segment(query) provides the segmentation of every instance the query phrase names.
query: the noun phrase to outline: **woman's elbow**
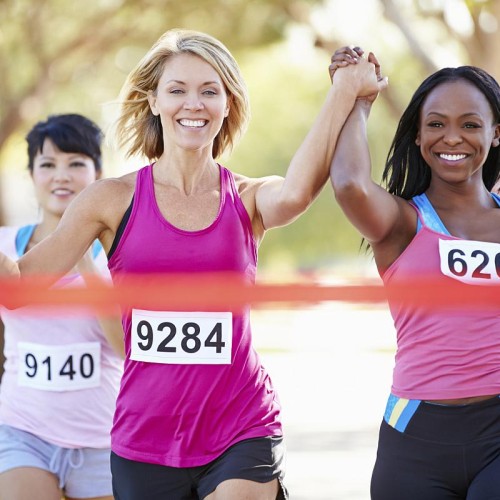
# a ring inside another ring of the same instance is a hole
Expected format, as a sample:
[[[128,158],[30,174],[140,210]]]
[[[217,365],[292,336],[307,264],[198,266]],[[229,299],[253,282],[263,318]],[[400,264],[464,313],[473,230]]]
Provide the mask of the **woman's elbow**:
[[[368,197],[368,194],[362,183],[358,180],[351,177],[332,176],[331,182],[336,200],[341,204],[358,202]]]

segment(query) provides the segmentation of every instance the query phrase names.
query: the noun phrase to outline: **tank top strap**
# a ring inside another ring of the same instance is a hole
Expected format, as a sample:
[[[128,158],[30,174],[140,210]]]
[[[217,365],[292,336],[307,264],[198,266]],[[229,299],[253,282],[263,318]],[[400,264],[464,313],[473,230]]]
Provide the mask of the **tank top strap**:
[[[493,199],[500,208],[500,197],[497,193],[491,192],[491,195]]]
[[[222,191],[224,191],[224,195],[226,199],[230,197],[236,209],[242,223],[252,237],[253,239],[253,229],[251,221],[247,211],[242,201],[236,186],[234,176],[231,171],[221,165],[220,164],[221,187],[221,196],[223,195]]]
[[[130,217],[131,219],[136,217],[138,213],[149,214],[154,213],[158,214],[159,210],[156,203],[154,189],[153,168],[154,164],[150,164],[139,169],[137,173],[131,212]]]
[[[411,202],[417,209],[419,220],[417,226],[417,233],[424,225],[437,232],[450,236],[450,233],[444,225],[434,208],[425,194],[423,193],[412,198]]]
[[[26,251],[26,249],[36,227],[36,224],[29,224],[31,225],[26,225],[19,228],[15,240],[15,244],[17,253],[20,258]]]
[[[137,174],[134,192],[134,200],[142,194],[154,194],[153,183],[153,171],[152,173],[153,164],[142,167],[137,173]]]

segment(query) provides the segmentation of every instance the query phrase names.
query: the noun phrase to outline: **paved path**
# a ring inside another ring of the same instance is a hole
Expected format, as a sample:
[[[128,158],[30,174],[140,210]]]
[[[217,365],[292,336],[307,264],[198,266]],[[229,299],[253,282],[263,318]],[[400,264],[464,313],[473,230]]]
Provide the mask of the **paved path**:
[[[255,343],[279,393],[283,408],[283,418],[288,450],[286,484],[293,500],[368,500],[370,478],[376,452],[378,428],[390,388],[395,342],[392,320],[385,306],[370,308],[338,303],[324,303],[317,307],[300,310],[258,310],[253,312],[253,327]]]

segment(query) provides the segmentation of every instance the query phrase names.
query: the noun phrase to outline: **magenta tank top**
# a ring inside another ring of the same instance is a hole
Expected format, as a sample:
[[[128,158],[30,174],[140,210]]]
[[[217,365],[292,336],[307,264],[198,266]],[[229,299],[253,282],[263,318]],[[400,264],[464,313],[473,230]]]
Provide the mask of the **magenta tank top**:
[[[206,464],[219,456],[230,446],[244,439],[282,434],[279,401],[270,379],[251,343],[249,307],[216,324],[224,324],[218,331],[212,318],[198,319],[199,311],[189,311],[188,305],[185,311],[135,311],[124,316],[126,359],[111,435],[112,449],[117,455],[132,460],[176,467],[192,467]],[[255,278],[257,259],[256,247],[250,219],[236,189],[233,176],[225,167],[220,167],[220,205],[218,214],[210,227],[197,231],[186,231],[175,227],[162,216],[154,197],[153,168],[150,164],[138,171],[130,217],[108,264],[115,283],[119,283],[120,273],[168,273],[233,272],[242,273],[253,282]],[[222,364],[213,364],[209,356],[219,359],[221,349],[216,345],[222,338],[231,345]],[[176,327],[178,344],[164,342],[168,349],[157,347],[172,331]],[[198,327],[200,342],[185,339],[184,327],[189,337]],[[231,338],[218,336],[227,334],[228,328],[232,328]],[[159,361],[165,356],[172,356],[168,362]]]
[[[393,375],[392,393],[401,398],[425,400],[463,398],[500,393],[500,312],[491,308],[463,308],[401,303],[398,296],[398,288],[420,278],[431,279],[433,283],[461,287],[480,286],[480,280],[468,276],[483,263],[489,252],[499,253],[500,244],[478,242],[460,239],[432,228],[422,216],[421,210],[416,209],[422,226],[406,249],[382,276],[387,292],[390,307],[397,333],[397,350]],[[487,278],[489,269],[483,269],[483,275]],[[480,260],[478,254],[483,256]]]

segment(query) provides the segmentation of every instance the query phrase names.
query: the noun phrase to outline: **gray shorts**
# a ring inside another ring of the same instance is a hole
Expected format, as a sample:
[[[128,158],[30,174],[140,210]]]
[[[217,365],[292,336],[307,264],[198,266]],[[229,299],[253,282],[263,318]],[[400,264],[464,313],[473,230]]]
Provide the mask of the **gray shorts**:
[[[49,443],[29,433],[7,425],[0,425],[0,474],[18,467],[33,467],[45,470],[53,474],[58,478],[60,488],[67,496],[75,498],[88,498],[112,495],[112,487],[110,465],[110,449],[77,448],[73,449],[60,447]]]

